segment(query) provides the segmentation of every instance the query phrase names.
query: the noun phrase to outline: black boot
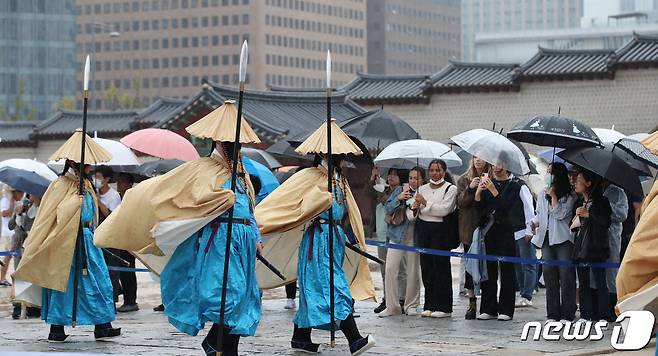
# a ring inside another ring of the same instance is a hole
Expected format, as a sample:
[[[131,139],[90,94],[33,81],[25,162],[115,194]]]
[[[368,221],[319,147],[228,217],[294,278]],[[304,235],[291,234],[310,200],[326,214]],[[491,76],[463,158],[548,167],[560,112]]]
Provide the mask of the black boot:
[[[386,309],[386,301],[387,300],[383,299],[380,305],[374,309],[374,312],[378,314],[379,313]]]
[[[216,352],[218,352],[217,343],[217,333],[219,329],[219,325],[214,323],[213,324],[207,335],[203,340],[201,345],[206,355],[215,355]]]
[[[27,318],[40,318],[41,316],[41,308],[37,307],[27,307],[26,310],[26,314]]]
[[[291,342],[291,348],[295,351],[299,351],[309,353],[320,353],[320,344],[313,343],[311,339],[311,328],[300,328],[294,323],[294,329],[293,336]]]
[[[359,339],[354,342],[350,343],[350,351],[352,356],[361,355],[369,349],[375,346],[375,342],[374,338],[370,335]]]
[[[472,320],[476,318],[477,308],[477,298],[475,297],[470,297],[469,300],[469,306],[465,315],[465,319],[470,320]]]
[[[67,339],[68,335],[65,334],[64,330],[64,326],[60,325],[56,325],[54,324],[50,326],[50,332],[48,337],[48,341],[51,342],[63,342]]]
[[[121,328],[113,328],[110,322],[109,323],[101,324],[95,325],[94,335],[96,340],[101,341],[117,337],[121,335]]]
[[[16,320],[20,318],[22,309],[22,305],[19,303],[13,303],[12,319]]]

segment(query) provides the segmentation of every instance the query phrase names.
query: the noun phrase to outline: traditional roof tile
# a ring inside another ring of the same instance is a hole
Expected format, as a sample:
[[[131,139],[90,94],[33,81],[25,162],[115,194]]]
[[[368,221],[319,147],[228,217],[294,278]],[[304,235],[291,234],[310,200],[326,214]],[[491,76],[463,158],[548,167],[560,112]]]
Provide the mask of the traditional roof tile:
[[[658,66],[658,36],[650,36],[633,33],[633,39],[621,48],[616,51],[620,66],[626,67],[643,66]]]
[[[338,89],[349,92],[349,98],[360,104],[366,105],[400,103],[425,103],[429,101],[429,97],[423,91],[424,87],[428,85],[429,81],[429,75],[379,75],[358,73],[355,79]]]
[[[517,79],[519,64],[473,63],[451,61],[449,65],[445,68],[431,77],[432,85],[426,89],[432,92],[453,92],[476,91],[503,90],[518,90]]]
[[[30,137],[34,129],[39,122],[33,121],[6,121],[4,122],[0,122],[0,147],[19,146],[30,146],[34,144]]]
[[[100,137],[119,137],[131,132],[131,125],[138,115],[137,111],[102,111],[88,112],[87,121],[87,132],[92,134],[96,131]],[[83,115],[82,111],[60,110],[55,115],[38,125],[34,133],[38,138],[68,138],[76,128],[82,127],[82,119]]]
[[[616,56],[612,50],[559,50],[540,48],[537,54],[521,66],[523,80],[543,80],[564,79],[568,78],[575,79],[609,78],[613,76],[616,62]]]

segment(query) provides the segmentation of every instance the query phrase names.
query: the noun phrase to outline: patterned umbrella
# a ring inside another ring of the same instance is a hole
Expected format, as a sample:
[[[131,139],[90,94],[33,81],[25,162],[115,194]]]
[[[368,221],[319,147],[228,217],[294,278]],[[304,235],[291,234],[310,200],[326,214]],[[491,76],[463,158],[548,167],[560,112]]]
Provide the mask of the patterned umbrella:
[[[535,116],[522,121],[516,125],[507,133],[507,137],[514,139],[520,142],[530,143],[541,146],[565,148],[599,145],[601,143],[599,139],[592,129],[579,121],[560,116]]]

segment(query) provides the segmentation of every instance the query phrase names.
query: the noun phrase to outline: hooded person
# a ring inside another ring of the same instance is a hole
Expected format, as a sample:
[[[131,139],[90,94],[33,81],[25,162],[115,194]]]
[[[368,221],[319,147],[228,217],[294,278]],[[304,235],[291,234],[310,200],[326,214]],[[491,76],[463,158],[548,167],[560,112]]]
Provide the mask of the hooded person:
[[[184,164],[166,174],[142,182],[126,192],[122,204],[105,220],[96,232],[95,243],[99,246],[116,248],[132,251],[147,267],[160,276],[162,301],[170,323],[179,330],[193,336],[203,329],[206,322],[213,322],[212,327],[201,345],[207,355],[214,355],[218,348],[217,342],[218,332],[223,333],[223,355],[237,355],[240,336],[253,336],[260,320],[260,293],[255,273],[256,255],[260,237],[253,215],[254,195],[252,184],[240,161],[234,194],[231,190],[232,155],[237,113],[234,101],[228,100],[220,107],[186,128],[187,132],[199,138],[214,140],[211,155]],[[228,217],[228,210],[233,207],[232,232],[224,325],[219,325]],[[260,143],[258,137],[242,117],[240,143]]]
[[[360,354],[375,345],[372,336],[363,337],[359,332],[353,314],[354,299],[366,299],[375,297],[366,259],[352,252],[346,253],[345,244],[356,244],[365,249],[364,232],[360,213],[353,195],[342,171],[342,165],[345,154],[362,154],[361,149],[332,120],[330,124],[332,132],[332,161],[334,169],[333,195],[327,191],[327,149],[326,124],[320,127],[295,150],[301,154],[316,154],[315,166],[297,172],[266,198],[256,208],[256,216],[262,235],[269,235],[262,254],[274,263],[287,266],[294,265],[293,259],[297,257],[296,269],[287,267],[284,273],[293,283],[296,274],[299,287],[299,307],[294,319],[294,330],[291,345],[294,351],[319,352],[320,345],[311,341],[311,329],[330,329],[330,258],[333,258],[335,320],[349,342],[350,350],[353,355]],[[335,225],[333,256],[329,257],[329,217],[328,210],[332,206]],[[264,272],[258,276],[262,286],[267,287],[267,277]]]
[[[115,317],[112,288],[107,267],[101,250],[93,245],[93,232],[98,219],[98,201],[88,176],[91,165],[109,161],[112,156],[88,136],[85,140],[84,181],[83,196],[79,195],[82,129],[77,129],[69,139],[51,156],[50,160],[66,159],[64,170],[60,176],[50,184],[43,197],[19,265],[14,275],[16,299],[42,308],[41,318],[51,326],[48,340],[54,342],[64,342],[68,336],[64,331],[64,326],[95,325],[95,339],[105,339],[120,336],[121,329],[112,327],[111,323]],[[80,246],[76,249],[80,223],[82,232]]]

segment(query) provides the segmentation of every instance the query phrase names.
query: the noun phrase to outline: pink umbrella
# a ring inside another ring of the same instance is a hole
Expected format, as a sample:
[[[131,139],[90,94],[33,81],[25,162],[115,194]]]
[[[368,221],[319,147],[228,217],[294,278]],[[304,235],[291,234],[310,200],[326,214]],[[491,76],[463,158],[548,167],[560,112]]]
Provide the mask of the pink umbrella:
[[[194,146],[186,139],[182,136],[174,132],[168,130],[152,128],[147,128],[132,133],[122,138],[120,142],[129,147],[140,152],[156,157],[164,159],[177,159],[187,161],[198,159],[199,155]]]

